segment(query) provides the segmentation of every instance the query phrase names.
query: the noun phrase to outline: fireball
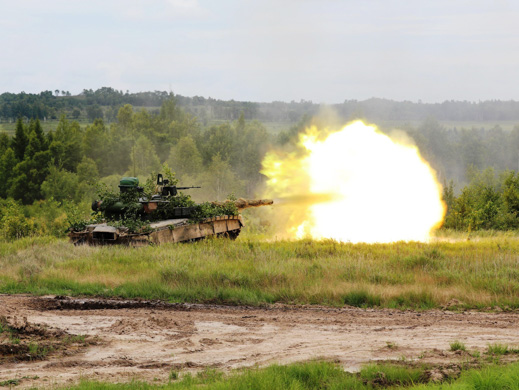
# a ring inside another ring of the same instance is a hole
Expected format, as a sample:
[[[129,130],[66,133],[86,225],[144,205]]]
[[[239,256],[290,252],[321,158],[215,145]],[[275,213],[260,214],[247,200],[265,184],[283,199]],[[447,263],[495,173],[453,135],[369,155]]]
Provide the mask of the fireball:
[[[346,242],[363,242],[428,241],[433,230],[442,224],[446,208],[442,200],[441,189],[434,171],[420,155],[418,148],[410,142],[394,139],[380,132],[373,126],[356,121],[335,132],[321,131],[314,127],[300,135],[298,148],[292,152],[270,151],[264,159],[262,173],[267,176],[267,196],[277,199],[284,224],[283,229],[285,238],[296,238],[333,239]]]

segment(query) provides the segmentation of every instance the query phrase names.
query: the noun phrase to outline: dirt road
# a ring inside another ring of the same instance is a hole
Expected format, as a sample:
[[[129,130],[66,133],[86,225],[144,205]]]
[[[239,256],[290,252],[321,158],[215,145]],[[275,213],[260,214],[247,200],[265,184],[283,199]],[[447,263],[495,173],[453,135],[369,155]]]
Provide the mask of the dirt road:
[[[230,307],[206,305],[170,304],[159,302],[17,296],[0,295],[0,317],[5,316],[8,324],[21,329],[30,337],[31,329],[38,329],[41,344],[42,329],[64,341],[44,357],[30,361],[21,361],[6,354],[0,364],[0,382],[25,377],[18,387],[50,386],[77,382],[81,377],[107,381],[126,381],[136,378],[152,381],[166,382],[171,369],[181,372],[199,370],[208,367],[224,370],[255,365],[282,364],[318,358],[334,360],[352,372],[368,361],[389,359],[414,360],[442,364],[467,360],[470,354],[449,351],[449,344],[455,340],[462,341],[470,351],[478,350],[483,353],[488,344],[497,343],[519,346],[519,313],[499,313],[432,311],[423,312],[345,308],[271,306],[266,308]],[[78,344],[70,341],[74,335],[83,335],[85,342]],[[5,335],[2,346],[12,342]]]

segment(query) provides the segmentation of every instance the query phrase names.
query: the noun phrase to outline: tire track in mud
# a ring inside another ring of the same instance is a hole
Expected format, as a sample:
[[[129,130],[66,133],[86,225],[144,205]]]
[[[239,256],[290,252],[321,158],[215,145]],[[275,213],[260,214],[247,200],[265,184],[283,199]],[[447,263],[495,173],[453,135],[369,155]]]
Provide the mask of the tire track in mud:
[[[169,303],[161,301],[86,298],[14,296],[2,295],[0,299],[0,316],[9,321],[25,317],[29,323],[44,327],[50,332],[85,336],[96,341],[95,345],[50,355],[45,360],[10,362],[0,364],[0,381],[28,376],[34,378],[22,381],[19,387],[47,386],[75,383],[82,377],[105,381],[127,381],[133,379],[167,381],[170,370],[195,371],[209,367],[225,370],[256,365],[283,364],[319,358],[336,361],[348,370],[355,370],[367,362],[387,359],[425,362],[438,365],[453,364],[469,360],[471,356],[466,353],[449,351],[449,344],[455,340],[462,341],[470,351],[484,352],[488,344],[497,343],[519,346],[519,312],[490,313],[469,311],[458,313],[437,310],[420,312],[383,309],[333,308],[317,306],[297,306],[273,305],[262,307],[251,307]]]

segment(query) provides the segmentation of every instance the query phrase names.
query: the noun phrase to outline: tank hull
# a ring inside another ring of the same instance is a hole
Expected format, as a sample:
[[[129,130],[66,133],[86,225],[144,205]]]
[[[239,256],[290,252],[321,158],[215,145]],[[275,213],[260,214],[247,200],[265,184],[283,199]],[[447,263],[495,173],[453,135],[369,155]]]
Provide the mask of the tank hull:
[[[241,215],[226,215],[206,219],[198,223],[189,223],[189,219],[173,219],[154,222],[150,224],[146,232],[138,233],[129,233],[127,228],[122,227],[118,228],[104,224],[96,224],[88,225],[84,231],[73,231],[68,234],[71,241],[77,245],[81,244],[96,245],[120,245],[139,246],[156,245],[173,242],[180,242],[193,241],[212,236],[225,236],[235,240],[244,224]]]

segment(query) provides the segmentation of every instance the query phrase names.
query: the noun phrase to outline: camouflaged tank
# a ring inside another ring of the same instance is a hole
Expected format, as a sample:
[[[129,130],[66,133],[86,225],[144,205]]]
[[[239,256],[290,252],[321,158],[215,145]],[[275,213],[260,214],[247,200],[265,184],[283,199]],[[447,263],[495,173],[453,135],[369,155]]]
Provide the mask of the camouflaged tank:
[[[160,173],[157,178],[156,193],[149,198],[141,196],[135,201],[126,203],[120,200],[105,205],[102,201],[93,201],[92,210],[103,214],[109,222],[88,224],[80,229],[70,229],[68,235],[71,241],[75,244],[103,245],[118,244],[137,246],[175,242],[195,241],[210,236],[221,236],[233,239],[237,238],[244,223],[239,211],[247,208],[264,206],[273,204],[272,199],[240,199],[232,201],[218,202],[210,202],[215,206],[219,206],[224,210],[229,206],[238,212],[231,214],[218,215],[200,219],[198,205],[187,207],[178,207],[174,206],[178,191],[201,187],[178,187],[170,184]],[[130,208],[146,223],[142,228],[133,230],[123,224],[113,222],[121,219]],[[143,190],[139,185],[138,179],[134,177],[125,177],[120,182],[119,186],[121,198],[126,194],[130,192],[142,194]],[[167,218],[156,220],[151,219],[158,211],[167,209]],[[195,223],[193,217],[198,217]]]

